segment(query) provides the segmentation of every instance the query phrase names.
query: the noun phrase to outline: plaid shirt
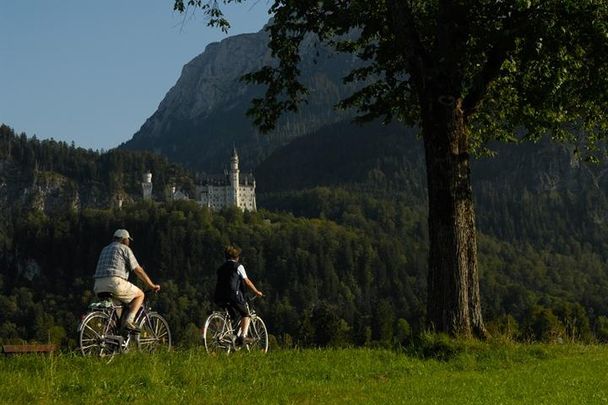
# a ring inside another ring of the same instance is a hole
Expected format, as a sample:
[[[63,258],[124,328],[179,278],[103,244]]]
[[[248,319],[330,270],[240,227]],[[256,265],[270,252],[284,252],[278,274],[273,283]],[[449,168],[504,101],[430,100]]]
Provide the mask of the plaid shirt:
[[[131,249],[127,246],[119,242],[112,242],[112,243],[103,248],[99,257],[94,278],[114,277],[119,277],[128,280],[129,272],[140,266],[139,265]]]

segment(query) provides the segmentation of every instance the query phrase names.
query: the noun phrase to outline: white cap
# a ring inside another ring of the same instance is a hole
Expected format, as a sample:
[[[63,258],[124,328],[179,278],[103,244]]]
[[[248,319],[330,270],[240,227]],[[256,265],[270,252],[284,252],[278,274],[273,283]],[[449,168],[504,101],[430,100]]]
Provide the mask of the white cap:
[[[127,238],[131,240],[133,240],[133,238],[131,238],[129,232],[125,229],[119,229],[115,231],[113,236],[116,238],[120,238],[123,239]]]

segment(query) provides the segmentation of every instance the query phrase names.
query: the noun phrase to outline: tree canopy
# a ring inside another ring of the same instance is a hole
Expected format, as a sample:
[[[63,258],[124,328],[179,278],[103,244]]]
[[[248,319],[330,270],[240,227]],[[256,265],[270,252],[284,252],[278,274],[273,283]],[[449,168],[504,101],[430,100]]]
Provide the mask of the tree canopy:
[[[602,0],[535,0],[403,1],[389,0],[377,2],[357,1],[300,1],[276,0],[268,10],[273,19],[268,27],[271,48],[277,60],[277,66],[268,66],[247,76],[247,80],[268,85],[264,99],[255,100],[252,111],[261,128],[271,128],[282,111],[295,109],[305,99],[306,89],[298,81],[299,48],[307,36],[315,33],[319,40],[334,45],[337,50],[354,54],[367,63],[346,76],[345,81],[361,81],[365,86],[340,104],[344,107],[356,107],[364,120],[381,117],[388,121],[398,119],[413,125],[422,125],[420,104],[424,99],[423,93],[434,87],[442,87],[442,102],[453,103],[460,101],[476,145],[495,139],[514,141],[523,130],[527,139],[537,140],[545,134],[583,146],[589,157],[597,157],[606,151],[597,148],[608,127],[608,3]],[[175,0],[175,10],[184,11],[188,5],[199,7],[209,16],[209,24],[227,31],[230,26],[217,1],[191,0]],[[247,3],[243,0],[225,0],[221,3]]]
[[[306,90],[299,80],[300,51],[310,36],[360,58],[363,64],[346,75],[345,80],[360,82],[360,89],[340,103],[341,107],[355,107],[363,121],[381,117],[387,122],[394,119],[420,127],[425,148],[429,202],[429,273],[427,309],[430,327],[455,334],[486,336],[481,314],[478,278],[475,218],[470,178],[469,153],[484,149],[490,140],[516,141],[523,139],[537,140],[544,136],[576,144],[587,158],[594,160],[605,155],[603,144],[607,127],[608,95],[608,4],[602,0],[458,0],[387,0],[375,2],[363,1],[274,0],[268,12],[274,17],[267,29],[271,35],[269,45],[277,62],[245,76],[248,81],[266,85],[265,97],[254,100],[250,112],[261,130],[270,130],[282,112],[296,110],[305,99]],[[198,7],[210,17],[209,23],[225,30],[230,26],[223,15],[218,1],[175,0],[174,9],[184,11],[187,6]],[[245,2],[241,0],[223,0],[223,4]]]

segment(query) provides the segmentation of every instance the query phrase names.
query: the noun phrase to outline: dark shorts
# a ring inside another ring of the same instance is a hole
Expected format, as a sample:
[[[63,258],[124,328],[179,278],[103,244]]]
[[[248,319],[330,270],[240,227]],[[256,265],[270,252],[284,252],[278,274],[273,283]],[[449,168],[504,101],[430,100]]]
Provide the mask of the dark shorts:
[[[231,318],[234,320],[238,319],[241,317],[249,317],[250,315],[246,305],[237,303],[230,302],[225,304],[225,306],[229,313]]]

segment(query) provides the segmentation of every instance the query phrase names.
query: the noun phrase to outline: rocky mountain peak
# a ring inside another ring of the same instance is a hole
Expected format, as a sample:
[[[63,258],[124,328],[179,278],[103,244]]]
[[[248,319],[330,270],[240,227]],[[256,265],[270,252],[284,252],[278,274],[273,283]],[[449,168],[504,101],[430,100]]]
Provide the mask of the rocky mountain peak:
[[[207,171],[220,170],[233,145],[239,148],[244,168],[252,168],[277,147],[285,144],[294,138],[311,132],[324,125],[344,119],[347,113],[333,110],[333,106],[340,100],[351,93],[353,89],[342,84],[342,76],[356,63],[351,56],[338,55],[311,38],[307,38],[302,45],[301,79],[309,90],[308,104],[302,106],[300,112],[287,114],[281,119],[273,133],[261,137],[246,114],[252,99],[261,95],[261,89],[247,84],[240,80],[243,75],[257,70],[272,63],[271,52],[268,46],[268,33],[263,30],[257,33],[236,35],[208,45],[204,51],[185,65],[178,80],[161,102],[158,109],[143,125],[133,138],[121,147],[129,149],[152,150],[195,170]]]
[[[207,46],[204,52],[196,57],[183,67],[181,75],[176,84],[167,94],[165,98],[159,105],[159,111],[172,109],[177,106],[181,107],[176,112],[177,116],[184,119],[193,119],[207,116],[216,108],[220,107],[246,92],[247,85],[241,82],[240,78],[245,74],[258,69],[264,64],[270,63],[270,52],[266,46],[267,34],[262,31],[254,34],[244,34],[228,38],[219,43],[213,43]]]

